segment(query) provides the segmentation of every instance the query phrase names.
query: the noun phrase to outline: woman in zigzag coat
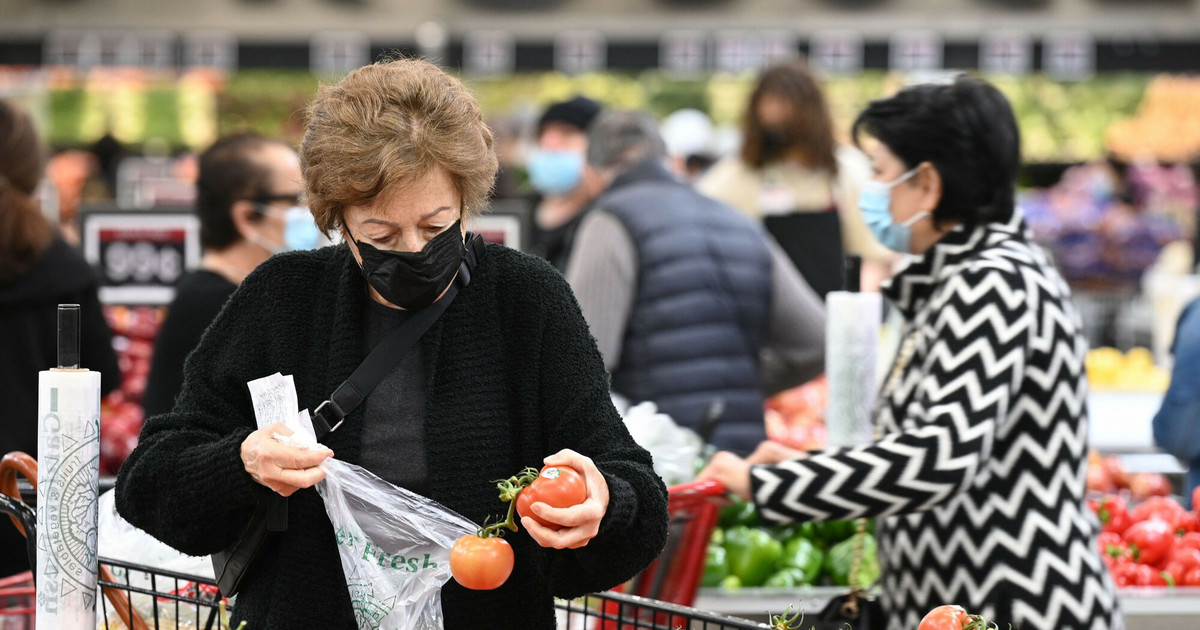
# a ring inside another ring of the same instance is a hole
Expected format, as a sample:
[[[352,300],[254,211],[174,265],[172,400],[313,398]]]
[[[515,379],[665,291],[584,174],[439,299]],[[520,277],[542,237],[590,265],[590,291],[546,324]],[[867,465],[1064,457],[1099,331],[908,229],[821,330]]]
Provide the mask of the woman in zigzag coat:
[[[870,149],[874,179],[859,199],[869,227],[883,244],[918,257],[885,286],[886,295],[907,319],[900,351],[882,387],[875,417],[880,438],[871,445],[803,454],[765,445],[746,461],[722,452],[700,476],[724,481],[731,490],[755,502],[764,521],[771,523],[876,517],[882,575],[881,597],[890,628],[912,630],[929,610],[941,604],[959,604],[996,622],[1002,628],[1107,630],[1124,627],[1111,578],[1095,547],[1099,525],[1084,503],[1087,439],[1085,344],[1066,284],[1030,239],[1014,200],[1020,136],[1009,104],[994,86],[961,76],[953,84],[916,86],[871,104],[854,123],[856,140],[864,131],[875,140]]]

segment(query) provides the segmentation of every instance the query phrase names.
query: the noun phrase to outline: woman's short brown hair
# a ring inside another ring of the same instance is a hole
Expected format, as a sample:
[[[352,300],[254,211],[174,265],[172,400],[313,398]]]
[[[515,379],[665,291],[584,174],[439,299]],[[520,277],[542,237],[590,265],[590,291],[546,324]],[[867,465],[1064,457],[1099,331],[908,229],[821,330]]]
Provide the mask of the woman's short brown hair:
[[[309,205],[320,229],[329,232],[340,227],[345,207],[366,205],[391,186],[418,178],[438,168],[446,172],[460,195],[464,220],[477,215],[487,202],[498,167],[492,134],[475,99],[461,82],[431,63],[415,59],[386,60],[353,71],[337,84],[322,86],[307,110],[308,126],[299,152]]]
[[[743,143],[741,154],[743,161],[755,168],[762,168],[769,160],[763,141],[763,127],[758,118],[757,112],[760,101],[766,96],[778,97],[789,101],[794,115],[788,125],[788,136],[801,151],[805,167],[813,169],[824,169],[833,175],[837,173],[833,125],[822,87],[804,60],[797,59],[768,68],[764,71],[750,97],[743,121]]]

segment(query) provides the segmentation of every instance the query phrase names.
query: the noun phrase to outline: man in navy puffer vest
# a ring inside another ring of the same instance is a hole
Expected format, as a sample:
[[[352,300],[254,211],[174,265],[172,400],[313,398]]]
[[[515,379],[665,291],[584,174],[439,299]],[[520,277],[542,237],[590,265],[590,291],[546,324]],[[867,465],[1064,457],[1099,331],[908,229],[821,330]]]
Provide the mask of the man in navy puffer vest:
[[[602,113],[590,130],[587,181],[599,199],[580,227],[566,276],[575,292],[612,376],[612,389],[634,403],[649,400],[682,425],[697,430],[710,405],[720,400],[724,410],[709,440],[720,448],[748,454],[764,439],[763,396],[810,379],[822,372],[824,355],[824,313],[821,301],[795,270],[788,258],[760,227],[735,210],[698,192],[672,175],[664,165],[666,153],[654,119],[642,112]]]

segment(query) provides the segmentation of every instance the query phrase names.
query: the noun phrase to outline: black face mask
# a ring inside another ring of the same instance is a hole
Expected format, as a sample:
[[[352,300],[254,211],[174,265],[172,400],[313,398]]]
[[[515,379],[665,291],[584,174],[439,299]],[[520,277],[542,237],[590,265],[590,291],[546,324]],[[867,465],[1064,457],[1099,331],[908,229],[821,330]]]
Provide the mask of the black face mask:
[[[358,247],[362,260],[362,271],[364,279],[387,301],[408,310],[420,309],[433,303],[449,287],[466,255],[460,220],[436,236],[420,252],[401,252],[379,249],[350,237]]]
[[[772,161],[782,156],[785,151],[793,144],[793,140],[789,131],[778,129],[766,128],[761,131],[761,142],[764,158],[768,161]]]

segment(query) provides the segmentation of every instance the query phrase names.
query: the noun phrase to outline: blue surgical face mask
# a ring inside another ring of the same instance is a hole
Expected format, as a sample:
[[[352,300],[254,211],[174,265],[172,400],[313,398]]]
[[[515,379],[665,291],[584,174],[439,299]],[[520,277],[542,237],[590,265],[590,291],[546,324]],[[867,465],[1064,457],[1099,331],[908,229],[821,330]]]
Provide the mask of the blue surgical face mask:
[[[284,239],[282,243],[271,243],[259,235],[249,240],[274,254],[289,251],[314,249],[320,246],[322,235],[310,210],[302,206],[294,206],[284,210],[281,218],[284,223]],[[281,209],[258,203],[260,212],[264,214],[277,216]]]
[[[317,248],[321,243],[322,235],[310,210],[306,207],[296,206],[288,209],[285,213],[284,245],[290,250],[305,250]]]
[[[532,186],[544,195],[553,197],[566,195],[576,189],[582,182],[583,177],[584,159],[580,153],[565,151],[549,151],[537,150],[530,157],[528,163],[528,172]]]
[[[921,212],[902,223],[895,222],[890,211],[891,191],[895,186],[913,177],[920,170],[915,167],[891,182],[881,182],[874,180],[869,180],[863,184],[859,197],[859,205],[865,222],[876,239],[887,248],[902,253],[911,253],[911,226],[930,213]]]

